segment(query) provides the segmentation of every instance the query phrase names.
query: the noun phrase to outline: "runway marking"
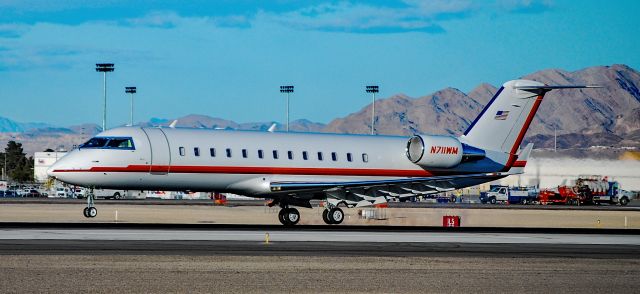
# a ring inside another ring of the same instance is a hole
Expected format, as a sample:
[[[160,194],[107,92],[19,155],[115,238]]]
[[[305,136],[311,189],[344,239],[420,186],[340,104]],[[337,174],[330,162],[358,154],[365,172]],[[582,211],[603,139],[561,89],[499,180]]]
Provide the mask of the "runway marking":
[[[518,233],[482,233],[464,232],[450,233],[428,232],[382,232],[308,231],[271,231],[265,230],[243,231],[224,230],[218,231],[186,230],[153,230],[131,229],[96,229],[92,230],[80,229],[2,229],[0,233],[0,239],[5,240],[109,240],[116,241],[120,240],[161,241],[243,241],[260,242],[264,241],[265,232],[270,234],[270,242],[358,242],[385,243],[395,242],[416,243],[466,243],[489,244],[503,243],[514,244],[520,243],[539,244],[613,244],[640,245],[640,236],[632,235],[560,234]]]

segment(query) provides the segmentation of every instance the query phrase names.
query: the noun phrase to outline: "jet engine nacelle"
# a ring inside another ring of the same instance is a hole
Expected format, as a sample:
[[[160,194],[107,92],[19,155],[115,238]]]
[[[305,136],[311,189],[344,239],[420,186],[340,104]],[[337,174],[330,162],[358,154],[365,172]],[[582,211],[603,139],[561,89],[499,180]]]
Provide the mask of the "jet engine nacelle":
[[[432,135],[415,135],[407,141],[406,154],[409,160],[420,166],[430,168],[449,168],[454,167],[462,162],[463,154],[463,148],[462,143],[453,137]]]

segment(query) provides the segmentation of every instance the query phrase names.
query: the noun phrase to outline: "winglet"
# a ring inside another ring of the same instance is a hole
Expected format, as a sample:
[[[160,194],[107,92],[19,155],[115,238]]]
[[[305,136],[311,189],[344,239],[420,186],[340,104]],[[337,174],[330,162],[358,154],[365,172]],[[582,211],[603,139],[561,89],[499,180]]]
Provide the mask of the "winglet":
[[[520,174],[524,173],[524,169],[527,163],[529,157],[531,153],[533,147],[533,143],[529,143],[517,154],[517,158],[509,170],[509,174]]]
[[[174,120],[169,126],[171,128],[175,128],[177,124],[178,120]]]

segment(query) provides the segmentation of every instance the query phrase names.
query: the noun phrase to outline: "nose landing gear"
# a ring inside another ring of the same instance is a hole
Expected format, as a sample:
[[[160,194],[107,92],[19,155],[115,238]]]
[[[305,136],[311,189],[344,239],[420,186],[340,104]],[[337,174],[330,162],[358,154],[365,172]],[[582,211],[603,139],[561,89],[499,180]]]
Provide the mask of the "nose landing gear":
[[[93,218],[97,216],[97,209],[94,205],[94,201],[95,197],[93,191],[93,187],[88,194],[87,197],[87,205],[88,206],[83,209],[83,215],[87,218]]]

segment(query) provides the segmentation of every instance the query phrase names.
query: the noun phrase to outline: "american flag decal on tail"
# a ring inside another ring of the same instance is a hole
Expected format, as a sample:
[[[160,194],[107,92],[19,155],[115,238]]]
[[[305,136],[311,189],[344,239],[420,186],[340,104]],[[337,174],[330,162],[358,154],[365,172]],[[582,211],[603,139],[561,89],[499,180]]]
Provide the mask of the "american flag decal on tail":
[[[495,114],[495,119],[498,120],[506,120],[507,117],[509,113],[509,111],[497,111],[496,116]]]

